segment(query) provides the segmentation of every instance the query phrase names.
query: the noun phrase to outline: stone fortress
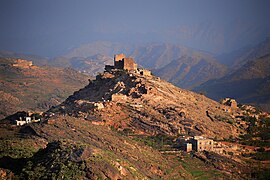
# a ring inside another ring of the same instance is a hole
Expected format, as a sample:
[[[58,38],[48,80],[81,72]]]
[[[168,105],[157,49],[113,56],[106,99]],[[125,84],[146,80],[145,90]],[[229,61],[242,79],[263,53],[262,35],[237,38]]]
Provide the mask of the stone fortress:
[[[114,64],[113,66],[109,65],[105,65],[105,71],[110,72],[114,70],[125,70],[131,72],[138,73],[145,76],[151,76],[151,71],[144,69],[138,68],[138,66],[135,62],[133,58],[129,57],[126,57],[126,55],[122,53],[120,54],[118,54],[114,55]]]

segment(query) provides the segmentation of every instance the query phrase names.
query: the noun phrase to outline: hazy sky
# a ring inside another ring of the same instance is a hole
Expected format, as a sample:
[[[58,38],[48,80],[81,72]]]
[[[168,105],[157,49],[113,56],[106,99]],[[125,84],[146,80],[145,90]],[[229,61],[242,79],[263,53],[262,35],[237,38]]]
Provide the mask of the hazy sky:
[[[135,0],[24,0],[0,0],[0,18],[1,22],[0,35],[0,50],[8,50],[45,55],[49,56],[61,54],[70,48],[95,40],[105,40],[135,42],[162,41],[178,43],[217,53],[228,50],[227,46],[243,46],[254,41],[259,41],[270,34],[270,1],[268,0]],[[216,44],[220,45],[219,49],[215,50]]]

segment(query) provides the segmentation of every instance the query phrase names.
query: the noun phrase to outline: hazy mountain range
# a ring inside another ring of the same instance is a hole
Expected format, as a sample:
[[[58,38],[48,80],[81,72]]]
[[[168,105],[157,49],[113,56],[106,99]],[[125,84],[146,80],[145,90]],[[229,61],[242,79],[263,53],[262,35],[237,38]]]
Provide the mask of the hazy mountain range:
[[[119,53],[123,53],[134,58],[137,63],[141,66],[152,70],[153,73],[166,80],[167,80],[180,87],[205,92],[208,96],[217,100],[222,97],[230,96],[240,101],[244,100],[236,94],[225,93],[225,94],[214,95],[212,90],[207,89],[207,84],[210,84],[212,79],[216,82],[224,76],[230,79],[232,73],[237,74],[236,72],[249,61],[255,60],[270,53],[270,39],[268,38],[260,43],[225,54],[217,55],[193,49],[185,46],[166,43],[141,43],[133,44],[109,42],[110,41],[98,41],[91,43],[84,44],[71,50],[62,56],[49,59],[36,56],[19,54],[7,52],[1,52],[0,56],[5,57],[23,57],[32,60],[35,64],[42,65],[48,65],[58,67],[70,67],[87,74],[93,76],[104,70],[104,64],[112,64],[113,60],[113,55]],[[207,83],[202,86],[200,87],[203,83]]]
[[[270,111],[270,54],[262,57],[248,62],[240,68],[232,73],[227,75],[220,79],[215,80],[211,80],[195,88],[194,90],[200,92],[205,92],[207,96],[213,99],[218,100],[224,97],[229,97],[236,98],[239,102],[244,103],[254,104],[265,110]]]

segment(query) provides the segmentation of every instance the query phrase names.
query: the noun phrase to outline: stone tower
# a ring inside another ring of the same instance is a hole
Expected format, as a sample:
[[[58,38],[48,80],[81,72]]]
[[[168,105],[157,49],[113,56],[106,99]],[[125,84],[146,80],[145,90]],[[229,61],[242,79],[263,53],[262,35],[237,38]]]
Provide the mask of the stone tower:
[[[126,57],[125,54],[121,53],[123,54],[118,54],[114,55],[114,67],[117,69],[123,69],[124,68],[123,65],[124,67],[123,59]]]

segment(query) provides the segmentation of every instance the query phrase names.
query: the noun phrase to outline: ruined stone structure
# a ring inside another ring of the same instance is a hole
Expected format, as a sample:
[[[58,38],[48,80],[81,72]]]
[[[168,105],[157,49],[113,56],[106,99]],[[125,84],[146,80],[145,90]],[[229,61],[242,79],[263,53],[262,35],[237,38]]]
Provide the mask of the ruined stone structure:
[[[150,71],[146,69],[142,69],[139,71],[141,75],[147,76],[151,76],[151,71]]]
[[[134,61],[134,59],[129,57],[128,59],[124,54],[118,54],[114,56],[114,68],[117,69],[122,69],[130,71],[135,70],[136,72],[137,68],[137,64]],[[109,70],[112,67],[106,66],[108,67],[104,66],[106,67],[104,68]]]
[[[151,71],[150,71],[146,69],[138,69],[138,65],[135,63],[134,59],[130,57],[126,57],[125,54],[118,54],[114,55],[114,65],[105,65],[105,72],[109,72],[109,73],[113,71],[118,69],[122,70],[126,70],[130,72],[133,72],[138,73],[144,76],[152,76]]]
[[[137,68],[137,64],[134,62],[133,58],[124,58],[123,61],[123,69],[130,71],[135,70],[136,71],[138,67]]]
[[[222,100],[221,103],[222,104],[227,105],[225,106],[229,106],[233,109],[237,109],[238,107],[237,108],[237,103],[235,99],[227,98],[226,98]]]
[[[119,69],[123,69],[123,59],[126,57],[125,54],[118,54],[114,55],[114,68]]]

